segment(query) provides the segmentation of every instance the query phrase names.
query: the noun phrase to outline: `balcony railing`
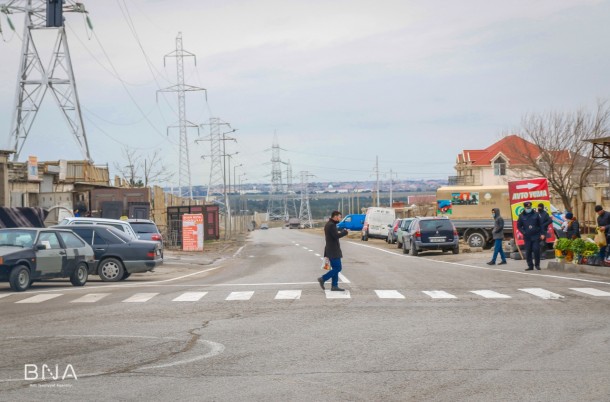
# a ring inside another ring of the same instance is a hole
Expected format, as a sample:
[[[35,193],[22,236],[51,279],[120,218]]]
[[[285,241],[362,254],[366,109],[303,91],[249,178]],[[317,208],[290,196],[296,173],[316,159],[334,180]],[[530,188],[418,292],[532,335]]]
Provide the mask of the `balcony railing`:
[[[448,179],[448,185],[453,186],[462,185],[460,186],[473,185],[480,185],[480,182],[478,181],[474,175],[464,175],[460,176],[449,176]]]

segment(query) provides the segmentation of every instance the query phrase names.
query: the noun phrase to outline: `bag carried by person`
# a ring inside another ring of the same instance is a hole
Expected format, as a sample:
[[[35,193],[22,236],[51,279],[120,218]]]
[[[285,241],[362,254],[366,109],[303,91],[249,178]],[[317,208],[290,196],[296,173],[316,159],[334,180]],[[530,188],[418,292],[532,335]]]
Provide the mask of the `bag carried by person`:
[[[326,270],[330,270],[331,268],[329,259],[326,257],[323,258],[323,262],[321,268],[321,269]]]
[[[607,245],[606,239],[605,232],[600,231],[599,230],[595,236],[594,241],[598,246],[602,247]]]

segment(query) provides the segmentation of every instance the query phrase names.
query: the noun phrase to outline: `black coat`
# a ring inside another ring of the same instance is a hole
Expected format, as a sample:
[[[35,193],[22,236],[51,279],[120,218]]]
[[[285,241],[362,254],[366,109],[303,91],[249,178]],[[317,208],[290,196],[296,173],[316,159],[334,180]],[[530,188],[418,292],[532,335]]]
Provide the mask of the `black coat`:
[[[582,236],[580,234],[579,223],[575,218],[574,220],[569,222],[568,225],[566,232],[566,235],[568,239],[574,239],[579,238]]]
[[[545,235],[548,229],[548,226],[552,224],[552,219],[548,213],[544,210],[542,211],[537,213],[540,215],[542,227],[542,231]]]
[[[542,221],[540,215],[536,212],[533,211],[529,213],[522,212],[518,219],[517,226],[519,230],[523,235],[526,240],[534,240],[539,239],[540,235],[543,234]]]
[[[606,238],[610,240],[610,212],[606,211],[605,211],[600,215],[598,215],[597,219],[597,223],[598,227],[603,227],[605,228]]]
[[[325,245],[324,256],[330,259],[342,258],[342,252],[340,246],[339,239],[344,236],[348,234],[347,230],[343,229],[340,233],[336,227],[338,223],[331,219],[329,219],[324,228],[325,236]]]

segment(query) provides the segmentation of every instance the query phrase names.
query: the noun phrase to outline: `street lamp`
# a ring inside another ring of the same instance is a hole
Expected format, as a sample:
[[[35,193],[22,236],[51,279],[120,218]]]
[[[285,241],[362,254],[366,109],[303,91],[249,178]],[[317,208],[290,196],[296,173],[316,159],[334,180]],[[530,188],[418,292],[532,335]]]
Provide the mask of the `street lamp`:
[[[233,167],[234,173],[233,177],[234,179],[234,191],[237,185],[236,176],[236,169],[243,166],[243,162],[242,164],[236,165]],[[231,190],[230,188],[229,191]]]

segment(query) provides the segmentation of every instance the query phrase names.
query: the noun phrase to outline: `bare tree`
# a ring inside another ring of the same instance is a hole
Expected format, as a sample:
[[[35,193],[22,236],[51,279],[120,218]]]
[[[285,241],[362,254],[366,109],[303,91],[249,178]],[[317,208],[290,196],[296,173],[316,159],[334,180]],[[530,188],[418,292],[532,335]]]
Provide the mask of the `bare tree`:
[[[123,165],[115,162],[115,168],[129,185],[131,187],[147,187],[151,184],[169,181],[173,175],[163,163],[160,150],[155,150],[151,155],[143,156],[127,148],[123,148],[122,155],[127,164]]]
[[[560,197],[566,210],[573,211],[573,196],[578,195],[581,200],[583,188],[593,184],[607,181],[607,169],[606,165],[590,157],[592,144],[585,140],[600,137],[607,136],[610,131],[610,109],[607,101],[599,101],[595,112],[590,112],[582,109],[569,113],[551,112],[543,114],[531,114],[524,116],[522,120],[520,133],[522,137],[536,146],[534,147],[524,147],[518,150],[524,159],[526,164],[515,168],[521,171],[546,177],[552,190]]]

